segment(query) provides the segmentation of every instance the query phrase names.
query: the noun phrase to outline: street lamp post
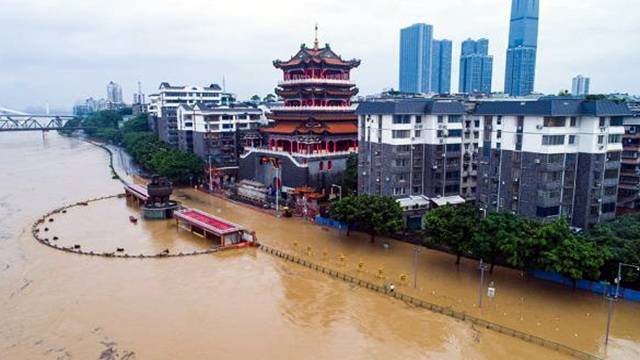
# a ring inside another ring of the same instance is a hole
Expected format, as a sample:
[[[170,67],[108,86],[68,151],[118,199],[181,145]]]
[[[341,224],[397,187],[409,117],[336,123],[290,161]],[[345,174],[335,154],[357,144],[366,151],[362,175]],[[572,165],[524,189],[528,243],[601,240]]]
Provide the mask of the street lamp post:
[[[609,296],[608,297],[609,302],[607,324],[605,340],[605,348],[608,344],[609,336],[610,332],[610,328],[614,310],[613,302],[615,301],[617,302],[619,298],[619,294],[620,284],[622,280],[622,268],[627,267],[632,268],[639,272],[640,272],[640,266],[636,265],[628,264],[620,262],[618,268],[618,274],[615,280],[616,284],[616,289],[613,297]]]
[[[484,264],[483,259],[480,259],[480,263],[479,268],[481,273],[480,277],[479,298],[479,308],[483,307],[482,306],[483,295],[484,281],[484,272],[488,269],[488,265]]]

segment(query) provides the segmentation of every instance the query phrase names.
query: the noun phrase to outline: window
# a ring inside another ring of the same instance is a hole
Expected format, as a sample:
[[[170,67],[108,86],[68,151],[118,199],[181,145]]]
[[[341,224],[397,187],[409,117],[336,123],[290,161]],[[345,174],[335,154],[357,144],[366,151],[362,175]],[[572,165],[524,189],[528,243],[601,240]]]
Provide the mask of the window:
[[[403,174],[398,174],[396,178],[398,182],[406,182],[408,177],[409,176],[405,173],[401,173]]]
[[[562,163],[564,160],[564,154],[550,154],[549,156],[548,154],[547,162],[551,164],[554,163]]]
[[[449,130],[448,133],[448,137],[450,138],[457,137],[461,137],[462,135],[462,130]]]
[[[609,135],[609,143],[617,144],[622,142],[622,135]]]
[[[446,150],[448,152],[457,152],[461,151],[461,144],[449,144],[451,145],[447,145]]]
[[[566,118],[562,117],[545,117],[544,120],[544,126],[547,127],[563,127],[565,126]]]
[[[599,120],[599,126],[601,127],[605,127],[606,125],[606,118],[604,117],[600,117]]]
[[[421,130],[415,130],[414,133],[414,137],[418,138],[421,137]]]
[[[444,121],[444,116],[440,115],[437,118],[437,122],[439,123],[443,123]]]
[[[501,125],[502,123],[502,116],[497,116],[497,120],[496,123],[497,125]]]
[[[605,197],[606,196],[613,196],[617,195],[617,187],[613,186],[614,187],[606,187],[604,190]]]
[[[598,138],[598,144],[602,145],[603,143],[604,145],[604,135],[599,135]]]
[[[576,142],[576,136],[574,135],[569,135],[568,143],[571,145],[574,145]]]
[[[623,126],[623,118],[621,117],[612,117],[610,121],[610,126]]]
[[[233,116],[231,115],[222,115],[222,120],[233,120]]]
[[[327,164],[327,170],[331,170],[332,168],[332,162],[330,159]]]
[[[324,162],[322,161],[320,162],[319,163],[319,170],[322,171],[324,170]]]
[[[606,170],[605,173],[605,179],[617,179],[618,177],[618,170],[612,169],[610,170]]]
[[[501,130],[497,130],[497,131],[496,135],[498,139],[501,139],[502,137],[502,132]]]
[[[458,115],[449,115],[448,119],[448,123],[461,123],[462,121],[462,116]]]
[[[409,115],[393,115],[393,124],[410,124],[411,120],[411,116]]]
[[[563,145],[565,141],[565,136],[563,135],[544,135],[542,138],[542,145]]]
[[[442,130],[438,130],[437,132],[437,136],[438,138],[442,138],[444,136],[444,132]]]
[[[416,116],[416,124],[421,124],[422,122],[422,116]]]
[[[570,126],[572,127],[576,127],[577,125],[577,116],[576,118],[575,116],[570,118]]]
[[[233,125],[231,124],[223,124],[222,127],[222,129],[232,129]]]
[[[408,166],[407,165],[407,159],[395,159],[395,166],[400,167]]]
[[[394,195],[398,196],[399,195],[406,195],[407,191],[407,189],[403,187],[395,187],[393,191],[394,191]]]
[[[410,138],[411,132],[410,130],[392,130],[392,138],[395,139],[403,139]]]
[[[604,213],[608,213],[615,212],[616,206],[616,205],[617,204],[613,203],[602,204],[602,212]]]
[[[544,217],[555,216],[559,215],[559,210],[560,210],[559,206],[555,206],[553,207],[537,207],[536,214],[536,216],[540,217]]]
[[[411,150],[411,146],[409,145],[401,145],[396,147],[396,152],[398,153],[409,152]]]

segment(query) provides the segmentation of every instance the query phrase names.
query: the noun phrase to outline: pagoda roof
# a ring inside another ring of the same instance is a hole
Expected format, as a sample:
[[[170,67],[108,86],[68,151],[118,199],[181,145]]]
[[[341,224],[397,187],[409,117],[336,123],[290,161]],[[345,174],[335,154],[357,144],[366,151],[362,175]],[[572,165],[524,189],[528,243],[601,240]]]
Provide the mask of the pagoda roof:
[[[323,64],[347,67],[352,68],[359,66],[361,61],[357,59],[343,60],[340,56],[333,52],[328,44],[321,48],[316,47],[310,48],[303,44],[302,44],[299,51],[288,61],[275,60],[273,63],[276,68],[285,68],[297,66],[303,64]]]
[[[311,122],[307,123],[302,123],[287,122],[283,123],[279,123],[275,126],[261,129],[261,132],[273,134],[307,134],[311,133],[316,134],[321,134],[326,133],[339,135],[340,134],[353,134],[358,132],[357,125],[352,122],[335,122],[315,123]],[[315,126],[309,126],[306,124],[312,124]]]

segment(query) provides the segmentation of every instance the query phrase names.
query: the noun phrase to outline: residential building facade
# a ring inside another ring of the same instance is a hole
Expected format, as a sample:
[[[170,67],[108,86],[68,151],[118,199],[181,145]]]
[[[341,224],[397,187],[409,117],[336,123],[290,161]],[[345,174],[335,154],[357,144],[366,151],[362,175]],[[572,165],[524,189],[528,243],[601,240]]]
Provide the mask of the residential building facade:
[[[148,108],[149,116],[150,128],[154,130],[162,141],[175,148],[178,148],[178,133],[177,110],[181,104],[190,105],[198,104],[213,106],[229,105],[235,101],[232,94],[223,92],[221,87],[215,83],[205,87],[197,86],[173,86],[166,82],[160,84],[158,93],[150,95]]]
[[[539,0],[512,0],[509,40],[507,54],[504,92],[509,95],[514,96],[526,96],[534,92],[536,66],[539,11]]]
[[[477,40],[468,39],[462,43],[461,50],[459,84],[459,92],[466,94],[491,94],[492,85],[493,57],[488,54],[489,42],[486,38]]]
[[[621,212],[640,210],[640,102],[627,102],[631,115],[624,120],[625,135],[623,137],[623,147],[619,189],[618,194],[618,207]]]
[[[406,211],[410,211],[435,199],[444,202],[460,200],[462,157],[462,137],[465,108],[461,102],[453,100],[413,99],[368,101],[358,105],[358,140],[359,146],[358,193],[393,197],[399,201]],[[407,219],[409,223],[419,221],[423,211],[415,214]]]
[[[208,105],[201,102],[194,105],[180,104],[176,111],[179,149],[194,153],[206,162],[210,176],[212,189],[218,189],[234,183],[238,177],[239,157],[245,145],[254,146],[259,142],[258,128],[266,123],[262,110],[255,106],[243,104],[219,105]]]
[[[590,91],[590,79],[589,77],[585,77],[582,75],[578,75],[572,79],[572,95],[576,96],[580,96],[589,95]]]
[[[630,113],[626,105],[605,101],[589,101],[578,99],[542,98],[534,101],[513,100],[487,101],[479,102],[474,112],[482,123],[479,159],[479,169],[477,201],[486,211],[506,211],[537,220],[545,221],[566,217],[574,227],[588,228],[601,221],[609,220],[615,217],[622,149],[623,119]]]

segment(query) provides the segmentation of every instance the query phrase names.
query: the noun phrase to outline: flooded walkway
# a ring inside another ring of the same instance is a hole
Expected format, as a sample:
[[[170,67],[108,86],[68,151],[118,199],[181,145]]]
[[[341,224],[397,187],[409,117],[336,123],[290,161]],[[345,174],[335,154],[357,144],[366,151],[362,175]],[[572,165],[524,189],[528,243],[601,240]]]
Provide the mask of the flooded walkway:
[[[263,359],[302,358],[331,359],[566,359],[561,354],[511,338],[473,327],[468,324],[422,310],[331,278],[252,249],[248,249],[186,258],[155,259],[121,259],[90,257],[65,253],[44,246],[31,238],[30,225],[43,214],[62,205],[121,192],[121,184],[111,179],[107,155],[103,150],[79,141],[49,133],[43,143],[41,134],[0,134],[0,262],[0,359],[174,359],[178,358]],[[368,270],[377,268],[380,259],[398,258],[397,263],[384,261],[388,276],[405,268],[412,248],[393,243],[390,253],[368,245],[365,238],[344,236],[295,219],[279,219],[188,190],[180,192],[184,202],[258,231],[259,240],[294,250],[291,240],[298,239],[300,249],[312,245],[314,255],[326,248],[332,259],[339,253],[345,253],[345,267],[351,267],[361,256]],[[89,220],[73,227],[83,240],[110,248],[123,242],[129,246],[153,251],[172,245],[200,247],[197,239],[183,239],[155,224],[120,224],[132,212],[123,202],[107,202],[94,213],[76,213]],[[419,286],[426,289],[431,283],[427,275],[443,279],[448,272],[450,281],[463,281],[465,270],[455,273],[447,256],[435,253],[421,258]],[[626,326],[615,319],[612,358],[624,359],[634,349],[637,321]],[[510,285],[498,283],[498,301]]]
[[[628,302],[617,303],[608,353],[603,347],[607,312],[607,304],[601,296],[568,288],[534,279],[523,278],[519,271],[497,267],[493,274],[488,274],[485,285],[492,281],[496,284],[497,294],[492,300],[485,296],[482,309],[477,308],[479,283],[478,263],[465,259],[459,267],[454,266],[455,258],[447,254],[422,248],[417,259],[417,287],[413,288],[413,266],[415,259],[415,246],[381,237],[372,246],[367,235],[355,233],[348,237],[337,230],[320,227],[301,219],[277,219],[270,215],[189,189],[177,191],[177,198],[189,205],[220,212],[231,220],[257,230],[261,242],[348,274],[380,284],[392,283],[406,294],[512,328],[567,345],[585,352],[622,358],[632,358],[640,356],[640,304]],[[382,242],[390,243],[390,249],[384,249]],[[400,275],[404,275],[408,278],[403,282]]]

